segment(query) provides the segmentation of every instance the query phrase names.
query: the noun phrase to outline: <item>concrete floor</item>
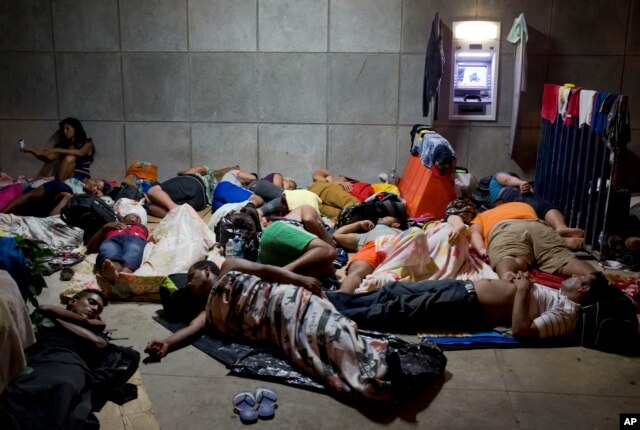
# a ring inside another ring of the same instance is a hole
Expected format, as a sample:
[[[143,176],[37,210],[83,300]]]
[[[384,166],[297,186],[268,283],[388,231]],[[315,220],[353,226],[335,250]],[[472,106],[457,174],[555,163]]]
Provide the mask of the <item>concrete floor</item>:
[[[238,392],[267,386],[277,391],[279,408],[273,421],[260,421],[252,426],[262,429],[335,429],[339,428],[370,429],[383,428],[488,429],[618,429],[620,413],[640,413],[640,357],[630,358],[578,347],[547,349],[495,349],[447,352],[448,363],[444,381],[425,390],[421,396],[389,413],[381,413],[374,410],[357,410],[342,403],[329,396],[274,383],[231,376],[222,364],[192,346],[171,353],[159,363],[142,364],[139,369],[156,417],[163,430],[231,429],[244,427],[232,407],[232,396]],[[151,318],[162,307],[156,304],[114,303],[107,307],[103,315],[108,327],[116,330],[113,335],[119,344],[135,347],[141,354],[149,339],[165,337],[170,333]],[[66,283],[59,281],[57,273],[47,279],[48,287],[40,298],[41,303],[59,304],[59,294]],[[405,336],[406,340],[417,341],[415,337]]]

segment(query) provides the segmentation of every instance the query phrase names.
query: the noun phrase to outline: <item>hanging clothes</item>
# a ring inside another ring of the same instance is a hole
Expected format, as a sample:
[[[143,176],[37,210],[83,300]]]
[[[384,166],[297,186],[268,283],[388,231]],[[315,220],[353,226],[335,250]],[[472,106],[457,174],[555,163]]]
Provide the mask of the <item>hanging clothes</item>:
[[[425,60],[422,107],[423,117],[427,117],[429,114],[431,99],[435,97],[434,114],[434,119],[437,119],[437,96],[443,71],[444,58],[444,54],[442,42],[442,25],[437,11],[432,22],[431,29],[427,46]]]
[[[509,155],[512,155],[516,132],[521,92],[526,92],[526,72],[527,68],[526,55],[526,45],[528,38],[528,32],[524,14],[522,12],[514,21],[513,25],[506,40],[516,45],[514,75],[513,100],[511,125],[509,143]]]
[[[579,122],[578,124],[581,128],[584,124],[591,125],[592,116],[593,112],[594,98],[596,91],[583,89],[580,93],[579,100]]]
[[[597,134],[603,134],[606,128],[608,115],[612,107],[617,100],[617,95],[612,93],[602,92],[598,92],[596,95],[593,111],[592,128],[593,132]]]
[[[569,126],[574,125],[577,118],[579,118],[580,94],[582,90],[582,87],[577,87],[571,91],[570,96],[565,114],[563,118],[563,124]]]
[[[558,113],[558,100],[559,96],[560,86],[556,84],[545,84],[543,91],[541,118],[548,120],[551,124],[555,123]]]

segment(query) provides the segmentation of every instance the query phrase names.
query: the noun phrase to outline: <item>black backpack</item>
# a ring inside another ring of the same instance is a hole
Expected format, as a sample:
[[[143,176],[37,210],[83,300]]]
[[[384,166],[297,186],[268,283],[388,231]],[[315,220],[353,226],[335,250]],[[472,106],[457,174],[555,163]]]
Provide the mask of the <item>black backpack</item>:
[[[254,208],[247,206],[238,211],[231,212],[222,218],[217,225],[214,231],[218,242],[224,247],[228,240],[234,238],[238,232],[243,242],[243,258],[252,261],[257,261],[258,257],[259,243],[258,233],[260,224],[258,215]]]
[[[84,230],[83,240],[85,244],[89,241],[94,234],[104,225],[108,223],[118,221],[118,217],[110,206],[104,201],[98,197],[86,194],[75,195],[61,211],[60,216],[63,221],[69,225],[74,227],[78,227]]]
[[[576,342],[585,347],[625,355],[636,355],[640,349],[640,336],[638,320],[633,302],[619,290],[615,296],[583,307],[573,335]]]
[[[358,221],[369,220],[376,224],[379,218],[386,216],[394,216],[400,219],[404,223],[406,220],[406,209],[404,204],[398,195],[386,192],[381,192],[364,201],[365,202],[342,209],[338,216],[335,227],[336,229],[348,224]]]

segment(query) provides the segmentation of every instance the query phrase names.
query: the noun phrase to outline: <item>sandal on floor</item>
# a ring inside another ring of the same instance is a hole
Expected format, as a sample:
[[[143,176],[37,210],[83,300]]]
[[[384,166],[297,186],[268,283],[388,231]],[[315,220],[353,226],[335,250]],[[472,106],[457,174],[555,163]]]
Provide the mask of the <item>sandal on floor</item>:
[[[267,388],[258,388],[256,391],[256,395],[255,397],[258,404],[258,408],[257,413],[260,419],[266,420],[274,418],[277,398],[275,391]]]
[[[258,414],[254,408],[256,404],[256,400],[252,393],[248,392],[242,392],[237,394],[233,398],[234,412],[238,413],[242,423],[246,424],[250,424],[256,422],[258,418]]]
[[[63,281],[68,281],[72,279],[74,275],[74,270],[68,267],[63,267],[60,273],[60,280]]]

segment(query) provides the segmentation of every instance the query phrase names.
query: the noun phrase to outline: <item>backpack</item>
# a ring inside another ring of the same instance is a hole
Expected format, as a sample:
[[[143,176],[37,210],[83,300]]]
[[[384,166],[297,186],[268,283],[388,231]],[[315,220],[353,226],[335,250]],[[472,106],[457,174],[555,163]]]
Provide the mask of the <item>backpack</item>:
[[[258,257],[259,243],[258,233],[260,224],[257,212],[252,206],[246,206],[239,211],[230,212],[219,221],[214,231],[218,242],[223,246],[227,243],[229,239],[233,239],[238,232],[243,242],[242,248],[243,252],[243,258],[252,261],[257,261]]]
[[[94,234],[104,225],[110,222],[118,221],[118,217],[113,210],[105,201],[98,197],[86,194],[80,194],[73,197],[61,211],[60,216],[64,222],[73,227],[78,227],[84,230],[83,240],[85,244],[89,241]]]
[[[399,218],[402,222],[406,222],[406,209],[404,204],[398,195],[387,192],[381,192],[371,197],[361,204],[355,205],[342,209],[337,218],[335,227],[336,229],[348,224],[358,221],[365,220],[369,220],[376,224],[379,218],[390,215]]]
[[[115,195],[111,196],[114,202],[122,198],[126,198],[137,201],[140,201],[144,199],[144,194],[136,186],[123,182],[120,186],[116,188]]]
[[[633,355],[638,352],[640,345],[640,335],[638,321],[633,303],[624,293],[620,292],[615,297],[599,301],[582,308],[573,336],[578,343],[585,347],[625,355]]]

